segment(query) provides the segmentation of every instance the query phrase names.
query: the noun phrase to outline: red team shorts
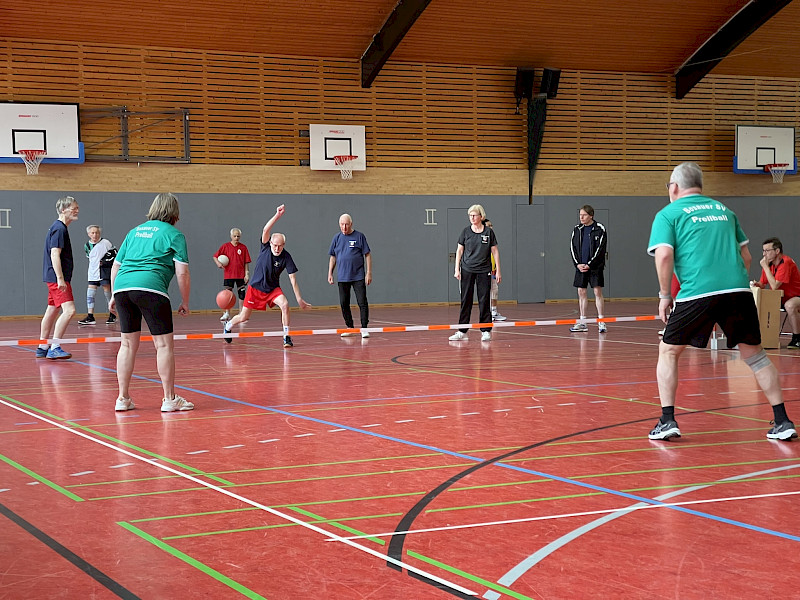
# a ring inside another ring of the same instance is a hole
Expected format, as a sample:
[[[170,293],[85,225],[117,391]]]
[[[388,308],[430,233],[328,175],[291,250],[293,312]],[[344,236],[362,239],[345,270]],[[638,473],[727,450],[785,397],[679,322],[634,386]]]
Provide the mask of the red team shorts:
[[[263,292],[252,287],[248,286],[244,301],[243,306],[252,310],[266,310],[267,306],[271,308],[275,306],[274,299],[284,294],[279,286],[268,293]]]
[[[53,306],[57,308],[65,303],[74,301],[71,285],[70,283],[66,283],[66,289],[62,291],[58,289],[58,283],[46,282],[48,289],[48,306]]]

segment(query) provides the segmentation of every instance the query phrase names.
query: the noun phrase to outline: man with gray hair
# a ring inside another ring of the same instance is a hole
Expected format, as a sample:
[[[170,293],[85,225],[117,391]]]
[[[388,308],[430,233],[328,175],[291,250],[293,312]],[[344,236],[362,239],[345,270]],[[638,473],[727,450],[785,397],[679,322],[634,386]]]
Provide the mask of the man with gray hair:
[[[41,322],[40,335],[42,342],[36,350],[36,358],[59,359],[70,359],[72,355],[61,348],[60,341],[63,337],[69,322],[75,314],[75,307],[71,284],[71,279],[74,265],[71,243],[67,227],[74,221],[78,219],[79,205],[72,196],[65,196],[57,200],[56,207],[58,218],[48,230],[45,242],[43,262],[43,280],[48,288],[48,306]],[[52,345],[48,346],[44,341],[52,338]]]
[[[678,359],[688,344],[700,348],[706,347],[714,325],[719,324],[727,339],[728,349],[738,346],[742,360],[750,367],[773,409],[773,426],[766,434],[768,439],[787,440],[797,437],[794,425],[788,418],[783,400],[778,371],[762,348],[758,315],[749,285],[748,272],[751,260],[747,239],[735,214],[720,202],[702,195],[702,171],[697,164],[686,161],[675,168],[667,185],[670,203],[658,212],[652,225],[648,253],[654,256],[659,285],[659,315],[666,326],[659,350],[657,377],[663,415],[648,436],[653,440],[666,440],[681,434],[674,416],[674,406],[678,383]],[[670,288],[673,270],[682,285],[675,299],[671,297]]]
[[[353,229],[352,217],[347,213],[340,215],[339,222],[340,232],[333,237],[329,252],[329,262],[328,281],[332,286],[335,282],[333,272],[335,266],[337,275],[340,305],[343,317],[347,328],[353,329],[354,323],[350,305],[350,289],[354,290],[360,312],[361,332],[362,338],[368,338],[369,309],[366,292],[366,287],[372,282],[372,268],[371,251],[364,234]],[[346,331],[341,337],[357,335]]]
[[[84,250],[89,262],[87,280],[87,316],[83,319],[78,321],[79,325],[96,325],[94,314],[96,292],[98,287],[102,287],[108,304],[111,304],[111,286],[110,282],[111,272],[115,255],[113,243],[102,237],[102,228],[98,225],[90,225],[86,229],[89,240],[84,244]],[[106,323],[111,324],[115,323],[116,317],[113,312],[109,312],[109,316]]]

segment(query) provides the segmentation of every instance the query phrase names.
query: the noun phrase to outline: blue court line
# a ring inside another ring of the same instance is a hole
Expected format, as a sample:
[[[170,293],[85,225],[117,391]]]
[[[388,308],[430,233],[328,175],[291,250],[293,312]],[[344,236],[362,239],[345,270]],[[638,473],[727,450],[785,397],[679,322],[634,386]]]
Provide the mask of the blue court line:
[[[657,506],[753,531],[777,537],[800,542],[800,536],[793,535],[726,518],[680,506],[674,506],[652,499],[596,485],[510,464],[495,461],[493,465],[530,475],[534,475],[575,486]],[[186,390],[200,395],[259,409],[324,425],[343,429],[392,442],[479,463],[486,462],[485,459],[468,455],[386,435],[304,415],[239,400],[186,386],[175,385],[176,389]],[[115,369],[78,361],[71,360],[76,364],[116,373]],[[160,384],[160,380],[156,380],[141,376],[132,375],[137,379]]]

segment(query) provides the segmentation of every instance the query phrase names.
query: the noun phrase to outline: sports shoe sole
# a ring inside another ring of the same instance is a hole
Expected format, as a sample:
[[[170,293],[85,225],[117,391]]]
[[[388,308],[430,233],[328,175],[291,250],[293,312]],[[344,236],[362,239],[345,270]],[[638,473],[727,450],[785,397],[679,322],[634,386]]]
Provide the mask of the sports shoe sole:
[[[795,429],[788,429],[777,434],[767,433],[767,438],[773,440],[787,441],[798,437],[798,435]]]
[[[658,433],[654,435],[652,433],[648,435],[649,439],[654,440],[660,440],[664,441],[673,438],[680,438],[681,436],[679,429],[676,427]]]

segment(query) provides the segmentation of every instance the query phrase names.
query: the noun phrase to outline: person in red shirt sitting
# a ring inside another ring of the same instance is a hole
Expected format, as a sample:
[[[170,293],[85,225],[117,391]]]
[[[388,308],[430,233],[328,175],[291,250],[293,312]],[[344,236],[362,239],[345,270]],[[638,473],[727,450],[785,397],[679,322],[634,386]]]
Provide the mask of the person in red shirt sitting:
[[[789,348],[800,349],[800,272],[794,260],[783,254],[781,241],[776,237],[767,239],[763,243],[763,257],[760,262],[762,273],[759,283],[753,284],[761,288],[779,289],[784,292],[781,301],[784,308],[792,331],[792,340],[788,343]]]

